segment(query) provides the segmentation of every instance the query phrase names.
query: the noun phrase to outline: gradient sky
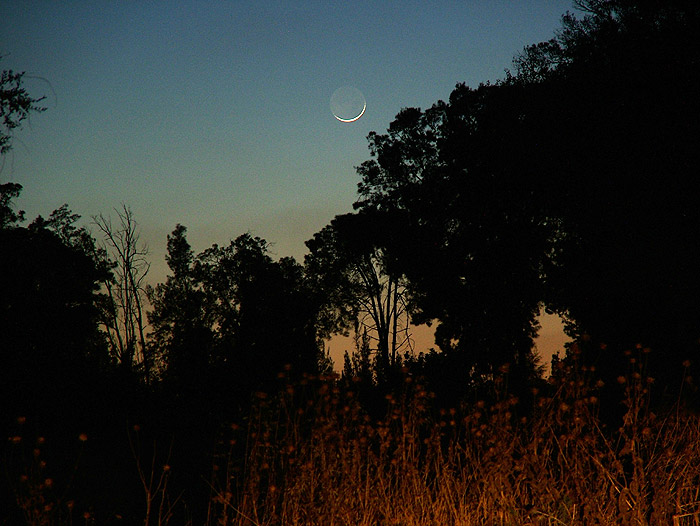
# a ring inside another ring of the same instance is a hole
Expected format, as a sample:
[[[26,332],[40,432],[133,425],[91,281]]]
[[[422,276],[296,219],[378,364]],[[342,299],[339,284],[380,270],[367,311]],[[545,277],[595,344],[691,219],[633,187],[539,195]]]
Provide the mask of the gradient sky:
[[[357,196],[355,166],[369,158],[366,137],[370,131],[384,132],[400,108],[410,106],[427,107],[447,98],[458,81],[475,87],[481,82],[502,78],[514,55],[526,45],[552,38],[563,13],[574,8],[571,0],[492,0],[375,2],[167,1],[66,1],[0,0],[0,68],[26,72],[25,86],[33,96],[46,96],[47,112],[34,115],[16,135],[13,150],[1,161],[0,182],[18,182],[25,187],[17,203],[31,219],[67,203],[88,224],[92,215],[109,214],[123,203],[131,208],[151,251],[152,281],[161,281],[167,270],[164,260],[166,236],[179,222],[188,227],[188,239],[197,253],[215,243],[222,245],[246,231],[271,241],[273,255],[303,258],[306,241],[338,214],[348,212]],[[328,105],[335,88],[352,84],[366,95],[367,111],[357,122],[345,124],[335,120]]]

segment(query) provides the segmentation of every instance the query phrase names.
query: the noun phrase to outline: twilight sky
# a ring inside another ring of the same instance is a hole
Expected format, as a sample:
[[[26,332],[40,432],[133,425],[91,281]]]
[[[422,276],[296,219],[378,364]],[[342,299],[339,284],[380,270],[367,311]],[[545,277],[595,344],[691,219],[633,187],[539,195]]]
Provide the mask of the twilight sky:
[[[306,241],[337,214],[351,211],[358,179],[353,168],[370,157],[365,136],[371,131],[384,132],[400,108],[410,106],[427,107],[440,99],[446,100],[458,81],[472,86],[502,78],[514,55],[526,45],[552,38],[564,11],[573,9],[572,0],[352,1],[99,1],[0,0],[0,68],[26,72],[25,86],[33,96],[46,95],[47,112],[33,116],[16,135],[13,150],[1,161],[0,182],[14,181],[25,186],[18,204],[31,220],[66,203],[88,223],[92,215],[109,213],[124,202],[132,209],[152,256],[151,281],[161,281],[167,270],[164,260],[166,235],[181,222],[196,253],[215,243],[223,245],[247,230],[271,242],[273,255],[303,258]],[[359,121],[344,124],[334,118],[328,105],[334,90],[347,84],[360,89],[366,98],[367,110]]]

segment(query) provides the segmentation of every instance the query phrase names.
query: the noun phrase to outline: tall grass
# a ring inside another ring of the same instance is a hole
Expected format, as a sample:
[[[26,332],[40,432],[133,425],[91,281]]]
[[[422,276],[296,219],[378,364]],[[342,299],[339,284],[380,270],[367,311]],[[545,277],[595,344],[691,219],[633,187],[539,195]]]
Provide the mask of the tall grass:
[[[303,525],[308,526],[443,525],[594,525],[699,524],[700,515],[700,419],[677,405],[662,415],[654,414],[649,403],[653,379],[643,374],[643,349],[629,355],[630,371],[618,378],[622,393],[623,417],[614,426],[606,427],[599,416],[599,383],[593,370],[579,367],[575,359],[568,365],[560,363],[547,389],[534,394],[534,407],[525,414],[518,399],[501,390],[506,378],[495,378],[495,398],[451,409],[431,410],[431,394],[409,376],[400,394],[387,396],[385,417],[372,420],[363,410],[353,390],[330,378],[288,387],[273,399],[261,394],[247,429],[245,463],[236,473],[232,462],[220,479],[210,515],[216,524],[243,526]]]
[[[680,402],[656,414],[650,399],[655,380],[644,373],[645,348],[628,353],[628,370],[617,379],[621,417],[606,424],[601,416],[601,384],[594,369],[579,366],[575,348],[570,360],[558,363],[547,386],[529,393],[527,402],[507,393],[507,370],[493,379],[491,396],[452,408],[439,408],[432,394],[416,379],[406,374],[402,387],[380,399],[381,411],[367,411],[362,382],[334,377],[309,377],[287,384],[275,395],[258,393],[249,418],[228,427],[213,465],[210,499],[206,521],[207,526],[297,526],[648,525],[700,525],[700,416],[684,409]],[[89,513],[73,509],[73,501],[54,494],[54,485],[47,475],[37,445],[25,471],[17,471],[17,503],[27,524],[101,523]],[[140,460],[136,432],[129,437],[146,499],[145,524],[176,524],[175,508],[181,495],[167,496],[167,477],[178,465],[155,466],[155,457]]]

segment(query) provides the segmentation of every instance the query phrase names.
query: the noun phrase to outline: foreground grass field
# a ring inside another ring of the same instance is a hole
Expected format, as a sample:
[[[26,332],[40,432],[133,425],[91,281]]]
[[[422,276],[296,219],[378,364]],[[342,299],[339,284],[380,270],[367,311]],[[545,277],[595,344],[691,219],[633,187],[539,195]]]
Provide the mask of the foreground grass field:
[[[629,370],[616,381],[621,397],[617,421],[606,424],[601,416],[600,385],[594,370],[560,362],[545,389],[533,391],[527,402],[507,393],[507,372],[493,380],[490,395],[455,408],[436,409],[432,396],[416,379],[406,375],[401,388],[380,400],[385,410],[379,418],[366,412],[360,383],[332,378],[309,378],[287,386],[276,395],[257,393],[253,411],[246,421],[232,424],[222,436],[218,454],[214,457],[207,525],[266,526],[362,526],[393,525],[415,526],[528,525],[698,525],[700,521],[700,418],[677,403],[655,414],[649,403],[655,380],[644,374],[644,348],[629,353]],[[17,504],[23,509],[27,524],[98,524],[88,511],[73,510],[72,501],[49,498],[52,480],[43,479],[35,461],[17,485]],[[176,467],[140,459],[137,444],[132,442],[144,496],[143,525],[175,524],[182,496],[169,494],[168,477]]]

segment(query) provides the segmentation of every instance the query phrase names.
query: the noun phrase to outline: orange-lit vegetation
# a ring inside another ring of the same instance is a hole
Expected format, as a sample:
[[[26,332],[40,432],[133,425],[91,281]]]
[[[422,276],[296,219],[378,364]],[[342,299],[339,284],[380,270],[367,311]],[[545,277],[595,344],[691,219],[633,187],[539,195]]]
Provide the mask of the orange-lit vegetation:
[[[644,349],[629,355],[630,369],[618,379],[622,400],[621,420],[605,425],[599,415],[601,382],[596,379],[596,371],[580,367],[576,360],[559,363],[548,384],[526,404],[506,392],[506,375],[494,379],[491,395],[456,408],[436,408],[431,394],[415,379],[406,374],[402,388],[382,398],[383,416],[374,418],[364,409],[359,382],[335,377],[309,377],[283,387],[277,395],[258,393],[249,418],[227,428],[213,463],[208,524],[245,526],[292,525],[451,525],[696,524],[700,516],[700,418],[677,403],[657,413],[651,410],[650,394],[654,381],[643,369]],[[71,496],[60,496],[41,456],[42,438],[30,448],[19,434],[9,439],[10,453],[29,452],[24,465],[8,462],[16,488],[17,502],[28,524],[91,523],[90,506],[79,510]],[[132,442],[145,497],[146,524],[174,524],[173,511],[182,504],[179,495],[168,495],[167,478],[178,466],[141,457],[136,442]],[[76,438],[76,451],[87,437]]]
[[[524,414],[517,399],[502,390],[504,377],[495,379],[492,402],[480,401],[457,408],[435,410],[431,405],[431,394],[407,376],[402,395],[387,395],[386,415],[375,422],[362,410],[353,390],[330,381],[321,381],[314,390],[289,387],[275,399],[261,398],[252,417],[247,439],[246,464],[240,473],[228,466],[213,503],[222,524],[253,525],[338,525],[607,524],[694,524],[700,514],[700,419],[676,406],[662,414],[654,414],[648,405],[652,378],[645,376],[640,363],[634,359],[628,374],[619,378],[624,384],[624,415],[618,427],[606,427],[598,416],[600,383],[595,380],[595,372],[562,363],[550,383],[551,393],[535,393],[533,410]]]

